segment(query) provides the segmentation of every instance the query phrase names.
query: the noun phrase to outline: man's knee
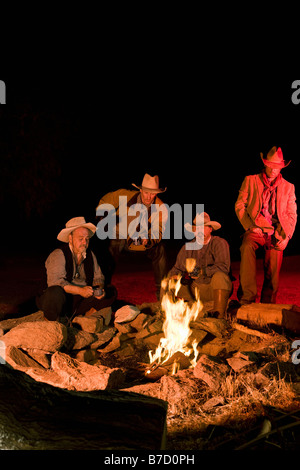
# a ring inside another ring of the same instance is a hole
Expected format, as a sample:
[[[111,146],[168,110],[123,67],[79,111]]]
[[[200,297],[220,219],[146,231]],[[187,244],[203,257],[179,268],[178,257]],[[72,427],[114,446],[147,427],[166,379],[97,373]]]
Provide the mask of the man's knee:
[[[38,307],[43,311],[46,318],[51,321],[56,321],[61,314],[66,302],[66,295],[64,289],[60,286],[49,286],[45,291],[39,299],[37,299],[37,303]]]
[[[225,273],[220,271],[217,271],[212,277],[211,282],[211,286],[213,290],[219,289],[231,291],[232,287],[232,283],[228,274]]]

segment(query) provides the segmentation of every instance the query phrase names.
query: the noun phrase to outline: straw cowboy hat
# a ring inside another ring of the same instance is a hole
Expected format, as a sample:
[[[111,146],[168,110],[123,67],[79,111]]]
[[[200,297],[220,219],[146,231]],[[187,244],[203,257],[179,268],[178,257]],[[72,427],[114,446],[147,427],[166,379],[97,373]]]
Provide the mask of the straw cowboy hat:
[[[205,212],[204,212],[200,214],[198,213],[194,219],[192,225],[188,223],[184,224],[187,231],[193,232],[196,226],[208,226],[212,227],[213,230],[217,230],[221,228],[221,224],[215,221],[211,221],[209,215]]]
[[[281,169],[288,166],[290,164],[291,160],[290,160],[287,164],[283,158],[283,154],[281,148],[276,149],[275,145],[268,153],[266,159],[263,158],[263,153],[260,153],[261,158],[264,164],[265,165],[271,168],[277,169]]]
[[[65,228],[61,230],[57,237],[58,240],[68,243],[69,241],[69,236],[75,229],[83,227],[88,229],[89,231],[89,238],[91,238],[94,234],[96,230],[96,226],[91,223],[86,222],[84,217],[76,217],[71,219],[66,223]]]
[[[133,183],[131,184],[138,189],[140,189],[153,193],[161,193],[165,192],[167,188],[163,189],[159,188],[159,177],[156,175],[153,177],[146,173],[144,176],[142,183],[140,186]]]

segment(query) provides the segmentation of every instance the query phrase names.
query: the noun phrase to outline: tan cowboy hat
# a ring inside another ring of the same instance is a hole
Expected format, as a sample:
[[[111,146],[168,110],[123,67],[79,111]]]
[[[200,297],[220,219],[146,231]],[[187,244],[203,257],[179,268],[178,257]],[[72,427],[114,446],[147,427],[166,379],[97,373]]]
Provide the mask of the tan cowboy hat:
[[[61,230],[57,237],[58,240],[68,243],[69,241],[69,235],[76,229],[82,227],[87,228],[89,231],[89,239],[93,236],[96,231],[96,226],[91,223],[86,223],[85,218],[83,217],[76,217],[71,219],[66,223],[65,228]]]
[[[197,214],[193,221],[193,225],[186,223],[185,226],[186,230],[191,231],[189,232],[194,232],[194,228],[198,226],[211,226],[213,230],[217,230],[221,228],[221,224],[215,221],[211,221],[209,216],[206,212],[202,212],[204,213]]]
[[[153,177],[146,173],[144,176],[142,183],[140,186],[136,185],[133,183],[131,184],[138,189],[142,189],[142,190],[154,193],[161,193],[165,192],[167,188],[163,189],[159,188],[159,177],[156,175]]]
[[[277,169],[281,169],[288,166],[290,164],[291,160],[290,160],[287,164],[283,158],[283,154],[281,148],[276,149],[275,145],[268,153],[266,159],[263,158],[263,153],[260,153],[261,158],[264,164],[265,165],[271,168]]]

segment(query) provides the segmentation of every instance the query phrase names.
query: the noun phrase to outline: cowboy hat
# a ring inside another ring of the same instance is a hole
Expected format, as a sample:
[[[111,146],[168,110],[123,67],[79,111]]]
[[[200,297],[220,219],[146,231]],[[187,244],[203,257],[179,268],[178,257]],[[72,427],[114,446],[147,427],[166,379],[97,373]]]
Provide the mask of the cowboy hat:
[[[146,173],[144,176],[142,183],[140,186],[133,183],[131,184],[138,189],[142,189],[142,190],[154,193],[161,193],[165,192],[167,188],[163,189],[159,188],[159,177],[156,175],[153,177]]]
[[[263,153],[260,153],[261,158],[265,166],[276,169],[281,169],[288,166],[290,164],[291,160],[290,160],[287,164],[283,158],[283,156],[281,148],[276,149],[275,145],[268,153],[266,159],[263,158]]]
[[[65,228],[60,231],[57,237],[58,240],[68,243],[69,241],[69,235],[76,229],[82,227],[87,228],[89,231],[89,238],[91,238],[94,234],[96,230],[96,226],[91,223],[86,223],[85,218],[83,217],[76,217],[71,219],[66,223]]]
[[[215,221],[211,221],[209,215],[205,212],[201,213],[197,213],[196,216],[193,221],[193,225],[186,223],[185,226],[186,230],[191,232],[195,231],[193,229],[198,226],[208,226],[212,227],[213,230],[217,230],[221,228],[221,224]]]

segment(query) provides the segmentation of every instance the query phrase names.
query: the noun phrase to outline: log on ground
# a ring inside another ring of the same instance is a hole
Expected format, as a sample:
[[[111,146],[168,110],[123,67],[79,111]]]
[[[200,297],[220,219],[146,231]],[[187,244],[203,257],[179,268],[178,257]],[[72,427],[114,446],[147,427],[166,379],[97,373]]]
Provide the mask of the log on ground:
[[[162,449],[164,445],[166,422],[167,403],[159,399],[130,392],[111,391],[75,392],[61,389],[36,381],[21,371],[16,371],[6,364],[0,366],[0,449],[15,450],[86,450],[121,449]]]
[[[252,303],[248,305],[244,305],[238,309],[236,318],[238,320],[242,320],[258,326],[274,325],[281,326],[296,333],[300,333],[300,311],[299,307],[291,305],[281,304]]]

